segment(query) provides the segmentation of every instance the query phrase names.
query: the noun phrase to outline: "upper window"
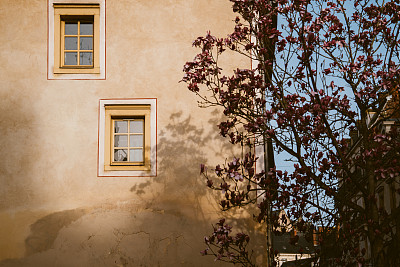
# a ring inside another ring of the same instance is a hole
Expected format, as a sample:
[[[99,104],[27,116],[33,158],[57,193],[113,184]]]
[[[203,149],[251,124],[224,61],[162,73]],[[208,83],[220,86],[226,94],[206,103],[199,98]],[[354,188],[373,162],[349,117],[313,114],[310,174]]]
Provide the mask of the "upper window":
[[[67,67],[78,68],[78,67],[85,68],[93,68],[93,20],[93,16],[62,16],[61,19],[61,66],[67,68]]]
[[[54,3],[54,74],[71,73],[100,73],[99,34],[100,36],[99,25],[100,9],[98,4],[78,4],[70,5]]]

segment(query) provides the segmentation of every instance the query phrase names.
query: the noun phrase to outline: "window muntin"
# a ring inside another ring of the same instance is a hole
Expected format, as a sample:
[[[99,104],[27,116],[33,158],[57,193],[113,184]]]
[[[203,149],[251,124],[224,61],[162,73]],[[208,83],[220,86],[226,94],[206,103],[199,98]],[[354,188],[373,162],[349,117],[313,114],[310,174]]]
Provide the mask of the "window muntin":
[[[93,68],[94,44],[93,46],[94,36],[93,28],[94,20],[94,16],[67,16],[63,15],[61,18],[61,63],[62,67],[74,67]]]
[[[113,158],[112,163],[115,164],[131,163],[133,164],[144,165],[144,118],[130,118],[122,119],[114,118],[113,121],[113,139],[112,137],[113,145],[112,143],[113,151]]]

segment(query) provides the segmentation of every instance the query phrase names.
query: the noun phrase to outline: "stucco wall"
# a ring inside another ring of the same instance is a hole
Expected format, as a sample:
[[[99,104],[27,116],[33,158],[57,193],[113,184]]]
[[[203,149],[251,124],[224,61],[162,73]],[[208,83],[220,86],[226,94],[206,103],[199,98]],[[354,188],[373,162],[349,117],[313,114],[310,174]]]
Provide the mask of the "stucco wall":
[[[202,110],[197,107],[196,97],[186,89],[184,84],[178,82],[182,77],[182,65],[192,59],[196,51],[191,46],[192,41],[209,30],[222,37],[231,31],[233,16],[228,0],[106,0],[106,80],[48,80],[47,75],[47,0],[0,0],[0,224],[0,266],[193,266],[220,265],[211,258],[200,256],[199,251],[204,249],[203,237],[211,231],[210,224],[215,222],[219,216],[214,196],[208,191],[199,175],[199,163],[212,164],[222,162],[226,155],[232,155],[232,148],[219,138],[215,125],[219,117],[212,109]],[[98,123],[99,99],[112,98],[147,98],[157,98],[158,107],[157,126],[157,177],[97,177]],[[252,219],[242,220],[232,219],[233,223],[253,233],[255,245],[261,252],[263,248],[262,234],[254,232]],[[236,58],[229,58],[227,69],[250,63]],[[262,252],[255,254],[262,263]],[[232,218],[250,217],[243,214]]]

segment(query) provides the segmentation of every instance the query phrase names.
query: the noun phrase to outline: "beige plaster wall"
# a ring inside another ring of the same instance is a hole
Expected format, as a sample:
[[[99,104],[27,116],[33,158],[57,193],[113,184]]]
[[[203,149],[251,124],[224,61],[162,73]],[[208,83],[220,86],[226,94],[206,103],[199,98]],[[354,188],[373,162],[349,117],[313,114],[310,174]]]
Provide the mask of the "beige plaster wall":
[[[210,30],[221,37],[231,32],[233,16],[228,0],[106,0],[106,80],[47,80],[47,0],[0,0],[0,266],[203,266],[214,264],[212,257],[200,257],[199,251],[204,249],[203,237],[211,231],[210,224],[215,222],[219,216],[214,195],[210,194],[199,174],[199,163],[215,164],[232,154],[232,148],[219,138],[215,126],[219,116],[210,109],[202,110],[197,107],[196,97],[186,89],[184,84],[178,82],[182,77],[182,65],[192,59],[196,51],[191,46],[192,40]],[[105,98],[145,98],[157,98],[158,104],[158,177],[102,178],[97,176],[98,101]],[[256,255],[262,263],[263,235],[254,231],[254,224],[251,219],[243,220],[231,219],[240,228],[248,228],[254,236],[254,244],[261,251]],[[250,63],[237,58],[230,58],[227,69]],[[250,217],[244,214],[231,218]]]

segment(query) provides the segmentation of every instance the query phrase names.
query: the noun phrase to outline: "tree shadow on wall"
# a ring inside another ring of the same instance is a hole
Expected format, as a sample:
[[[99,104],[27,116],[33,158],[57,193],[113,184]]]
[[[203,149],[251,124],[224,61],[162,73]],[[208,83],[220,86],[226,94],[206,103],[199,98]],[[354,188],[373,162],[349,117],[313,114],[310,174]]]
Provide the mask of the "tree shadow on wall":
[[[219,117],[221,113],[216,110],[212,113],[212,118],[201,128],[201,123],[191,116],[184,117],[182,112],[175,113],[170,116],[170,123],[160,131],[158,146],[158,174],[145,182],[133,186],[129,191],[148,200],[146,205],[149,209],[163,213],[152,223],[159,223],[160,225],[171,224],[171,228],[165,228],[164,234],[173,240],[179,239],[183,242],[190,243],[191,251],[183,252],[188,247],[177,244],[169,248],[176,259],[185,254],[194,256],[197,263],[209,264],[214,260],[209,257],[200,257],[198,253],[206,247],[203,241],[204,236],[212,233],[211,225],[217,223],[219,218],[225,217],[236,231],[242,231],[250,235],[252,242],[251,246],[254,250],[254,257],[259,262],[263,262],[265,253],[265,239],[262,233],[256,230],[257,224],[253,221],[251,212],[240,210],[234,210],[230,212],[221,213],[217,204],[220,199],[220,192],[215,192],[206,187],[206,180],[200,174],[200,164],[221,164],[225,159],[234,156],[235,148],[228,140],[220,136],[216,125],[224,118]],[[150,228],[150,225],[142,225],[140,229]],[[164,258],[168,263],[168,257]],[[174,264],[173,260],[168,264]],[[192,237],[190,242],[188,236]]]
[[[205,122],[205,127],[203,128],[198,120],[190,115],[184,118],[182,111],[175,113],[170,116],[170,123],[160,131],[159,136],[157,151],[158,164],[156,177],[152,177],[146,181],[135,185],[130,188],[130,191],[138,195],[145,195],[155,183],[163,186],[163,190],[157,191],[159,196],[166,192],[173,191],[180,194],[178,198],[185,197],[191,199],[205,195],[206,191],[210,191],[206,186],[206,180],[200,174],[200,165],[203,164],[211,168],[217,164],[221,164],[227,158],[231,158],[237,154],[238,150],[230,143],[228,139],[220,136],[217,124],[223,120],[221,112],[216,109],[211,112],[212,118]]]
[[[220,130],[218,126],[221,122],[226,120],[226,116],[222,115],[221,110],[215,109],[211,112],[212,116],[208,121],[209,125],[212,125],[214,128],[212,132],[210,133],[210,137],[214,140],[219,140],[220,144],[218,148],[214,148],[214,151],[215,155],[224,160],[226,158],[231,158],[235,156],[238,157],[238,151],[239,153],[238,147],[237,145],[233,145],[230,141],[230,137],[222,137],[220,133]],[[221,163],[223,162],[218,162]]]
[[[202,122],[191,116],[185,116],[180,112],[171,115],[169,123],[159,132],[158,153],[158,173],[156,177],[151,177],[136,179],[137,183],[130,188],[133,201],[126,204],[109,204],[104,206],[58,212],[44,217],[31,225],[31,233],[25,241],[27,252],[26,258],[2,262],[0,266],[52,266],[57,261],[62,261],[66,266],[207,266],[211,264],[217,266],[231,266],[218,262],[214,263],[212,257],[202,257],[199,252],[205,249],[204,236],[212,234],[212,227],[220,218],[225,217],[235,230],[247,232],[251,237],[252,247],[256,248],[255,259],[265,255],[263,234],[255,230],[255,224],[247,210],[243,213],[244,209],[222,214],[217,205],[221,192],[214,192],[206,187],[206,181],[200,174],[200,164],[217,164],[234,155],[234,147],[226,140],[218,136],[216,125],[220,118],[215,112],[212,119],[207,122]]]
[[[157,176],[153,177],[142,183],[132,186],[130,191],[138,195],[152,194],[151,200],[165,204],[166,202],[184,201],[193,205],[197,205],[199,198],[205,195],[207,190],[205,180],[199,175],[200,171],[200,164],[208,164],[208,159],[207,154],[211,153],[208,148],[213,140],[213,136],[201,127],[192,116],[182,117],[183,111],[170,115],[170,123],[163,128],[159,133],[159,137],[157,149],[158,166],[157,167]]]

